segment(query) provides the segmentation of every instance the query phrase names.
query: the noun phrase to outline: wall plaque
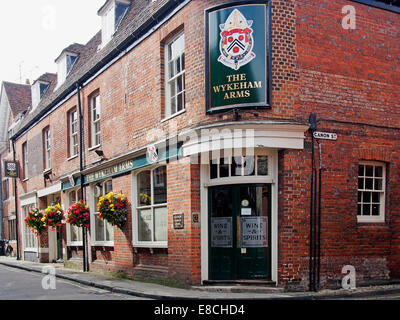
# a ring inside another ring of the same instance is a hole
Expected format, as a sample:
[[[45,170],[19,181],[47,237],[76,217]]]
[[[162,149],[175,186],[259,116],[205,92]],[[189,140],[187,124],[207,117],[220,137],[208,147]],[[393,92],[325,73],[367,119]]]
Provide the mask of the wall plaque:
[[[184,229],[184,213],[181,213],[177,214],[173,214],[173,225],[174,229]]]

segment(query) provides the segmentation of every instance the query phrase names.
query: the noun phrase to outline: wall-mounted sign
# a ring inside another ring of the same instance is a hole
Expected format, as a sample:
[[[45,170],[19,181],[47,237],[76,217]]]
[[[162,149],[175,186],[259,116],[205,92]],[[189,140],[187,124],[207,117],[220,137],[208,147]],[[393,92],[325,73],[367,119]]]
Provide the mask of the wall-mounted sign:
[[[194,213],[192,213],[192,220],[193,224],[199,224],[200,222],[200,213],[196,212]]]
[[[314,132],[313,134],[314,138],[319,139],[333,140],[337,140],[338,137],[336,133],[320,132]]]
[[[89,183],[107,178],[118,174],[133,170],[134,166],[134,161],[132,160],[128,160],[110,167],[88,174],[84,176],[84,183]]]
[[[268,218],[263,216],[261,217],[240,217],[241,229],[240,246],[249,248],[260,247],[268,247],[268,233],[267,235]]]
[[[184,214],[182,213],[178,213],[180,214],[173,214],[173,225],[174,229],[184,229]]]
[[[231,248],[233,244],[232,237],[232,217],[217,217],[211,219],[211,247],[218,247]]]
[[[150,163],[154,163],[158,161],[158,153],[157,149],[155,145],[150,145],[152,146],[147,147],[147,159]]]
[[[18,167],[18,162],[10,161],[4,161],[4,175],[5,177],[14,178],[18,178],[19,174]]]
[[[270,40],[270,26],[269,22],[270,2],[262,1],[255,1],[250,4],[228,4],[211,8],[206,11],[206,98],[207,112],[214,112],[232,108],[255,107],[270,107],[270,50],[269,46]]]

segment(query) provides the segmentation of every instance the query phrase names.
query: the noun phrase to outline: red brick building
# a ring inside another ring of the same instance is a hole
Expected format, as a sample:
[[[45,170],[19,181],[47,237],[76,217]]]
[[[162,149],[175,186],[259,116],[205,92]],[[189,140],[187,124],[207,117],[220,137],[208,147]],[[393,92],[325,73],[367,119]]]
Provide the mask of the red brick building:
[[[82,230],[65,225],[62,235],[50,231],[36,240],[22,222],[26,213],[32,205],[44,210],[48,204],[60,202],[65,210],[80,198],[80,185],[91,212],[88,245],[88,260],[91,269],[124,271],[132,274],[171,278],[192,284],[214,281],[258,281],[300,289],[312,287],[319,282],[321,287],[341,286],[343,266],[354,265],[358,282],[393,279],[400,275],[399,129],[400,125],[400,9],[395,2],[334,0],[264,1],[228,1],[108,0],[98,12],[103,20],[103,28],[86,45],[74,44],[65,49],[56,60],[58,67],[57,77],[45,75],[32,84],[32,106],[16,126],[12,136],[15,147],[15,159],[20,163],[20,177],[17,181],[17,208],[21,258],[34,260],[82,262]],[[130,204],[127,225],[121,230],[98,218],[97,200],[110,191],[126,194]]]

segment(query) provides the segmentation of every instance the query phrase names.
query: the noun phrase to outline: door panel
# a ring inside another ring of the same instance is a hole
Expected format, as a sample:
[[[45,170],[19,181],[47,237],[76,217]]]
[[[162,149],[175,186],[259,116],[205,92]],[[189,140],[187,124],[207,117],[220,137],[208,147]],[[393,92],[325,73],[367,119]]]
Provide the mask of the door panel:
[[[209,225],[210,243],[209,251],[210,255],[210,279],[217,280],[260,279],[270,279],[271,275],[270,214],[271,210],[270,201],[270,185],[235,185],[231,186],[221,186],[209,188],[209,210],[210,221]]]

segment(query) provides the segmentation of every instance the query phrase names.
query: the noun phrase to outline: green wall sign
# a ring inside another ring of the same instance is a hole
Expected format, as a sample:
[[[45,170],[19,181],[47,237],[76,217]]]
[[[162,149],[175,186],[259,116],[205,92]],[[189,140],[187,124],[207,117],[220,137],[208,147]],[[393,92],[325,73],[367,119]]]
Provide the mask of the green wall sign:
[[[12,161],[4,161],[4,175],[5,177],[14,178],[18,178],[19,176],[18,166],[18,162]]]
[[[270,82],[270,26],[269,22],[270,12],[270,3],[266,1],[255,1],[253,2],[240,2],[211,8],[206,10],[206,104],[208,113],[234,108],[243,108],[270,107],[270,93],[271,87]]]

